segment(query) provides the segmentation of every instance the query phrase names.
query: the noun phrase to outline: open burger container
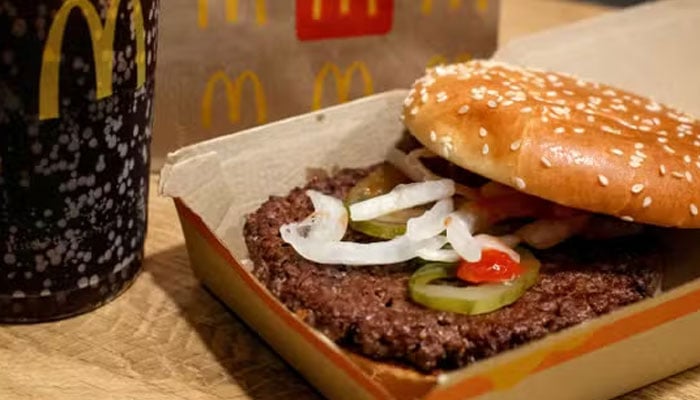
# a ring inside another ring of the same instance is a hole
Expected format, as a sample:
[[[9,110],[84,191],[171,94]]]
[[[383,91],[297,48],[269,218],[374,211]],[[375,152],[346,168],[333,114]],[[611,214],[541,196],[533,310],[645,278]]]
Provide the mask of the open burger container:
[[[386,152],[400,136],[404,128],[397,118],[406,91],[393,91],[187,147],[170,155],[161,175],[161,192],[174,198],[195,275],[327,397],[335,399],[591,399],[611,398],[700,363],[700,352],[696,335],[700,330],[700,254],[700,234],[696,231],[666,232],[661,238],[672,246],[662,294],[468,367],[435,376],[424,376],[406,369],[399,375],[340,348],[292,314],[252,276],[242,233],[244,218],[271,195],[284,195],[292,188],[304,183],[308,167],[363,167],[383,160]],[[658,98],[697,113],[700,109],[700,89],[692,93],[687,87],[698,87],[700,79],[692,70],[700,58],[697,50],[688,49],[700,33],[700,7],[693,0],[664,2],[605,17],[523,41],[520,49],[508,48],[499,57],[515,61],[529,54],[523,47],[534,48],[536,56],[527,63],[546,66],[555,62],[558,70],[578,72],[587,77],[632,88],[642,88]],[[632,69],[649,46],[687,55],[685,59],[658,59],[673,71],[675,75],[630,81],[630,73],[619,79],[599,66],[603,63],[615,70]],[[575,55],[596,48],[599,64],[582,65]],[[636,39],[617,49],[610,40],[611,30]],[[684,85],[648,87],[649,81],[672,82],[683,79]]]

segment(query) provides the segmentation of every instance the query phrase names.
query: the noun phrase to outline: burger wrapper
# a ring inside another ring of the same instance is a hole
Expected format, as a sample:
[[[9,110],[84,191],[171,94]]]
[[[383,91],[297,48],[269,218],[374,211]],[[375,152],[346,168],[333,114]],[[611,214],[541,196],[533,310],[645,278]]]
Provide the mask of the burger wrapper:
[[[245,215],[253,211],[271,195],[285,195],[292,187],[304,184],[307,168],[361,167],[384,160],[386,152],[402,134],[403,128],[397,117],[406,91],[393,91],[188,147],[170,155],[161,175],[161,192],[174,198],[182,224],[193,269],[198,278],[254,329],[326,396],[336,399],[439,399],[460,398],[515,399],[528,392],[529,398],[548,399],[604,398],[614,396],[681,370],[700,362],[700,348],[695,343],[700,321],[700,250],[693,246],[700,238],[697,231],[670,232],[663,237],[673,249],[665,288],[659,296],[460,370],[435,376],[424,376],[407,370],[399,378],[372,367],[362,358],[346,352],[305,324],[275,298],[249,273],[250,267],[242,232]]]
[[[368,363],[365,359],[340,348],[292,314],[252,276],[242,233],[244,218],[271,195],[283,195],[305,181],[307,167],[361,167],[381,161],[404,129],[397,117],[405,91],[391,91],[353,102],[190,146],[170,154],[162,171],[160,191],[174,199],[184,231],[192,268],[199,279],[267,341],[273,348],[326,396],[335,399],[608,399],[700,363],[700,350],[696,337],[700,329],[700,237],[699,231],[666,231],[658,237],[671,247],[660,295],[459,370],[428,377],[408,370],[398,375]],[[693,0],[678,0],[655,3],[522,39],[498,51],[497,59],[572,72],[653,96],[696,113],[700,110],[700,82],[694,69],[700,59],[695,39],[700,33],[700,4]]]

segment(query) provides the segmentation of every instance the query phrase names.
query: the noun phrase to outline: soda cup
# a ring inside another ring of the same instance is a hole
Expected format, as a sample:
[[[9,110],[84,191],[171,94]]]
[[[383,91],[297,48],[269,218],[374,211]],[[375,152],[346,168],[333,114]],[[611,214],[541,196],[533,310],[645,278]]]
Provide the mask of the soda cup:
[[[149,149],[151,138],[158,11],[158,0],[0,0],[0,322],[34,322],[63,318],[91,310],[112,299],[126,289],[140,270],[147,220],[147,202],[149,179]]]

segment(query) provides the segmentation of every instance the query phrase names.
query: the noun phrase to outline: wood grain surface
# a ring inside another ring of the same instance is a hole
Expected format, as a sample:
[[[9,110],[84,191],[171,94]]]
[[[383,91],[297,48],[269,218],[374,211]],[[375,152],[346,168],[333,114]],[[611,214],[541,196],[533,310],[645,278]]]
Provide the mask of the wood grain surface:
[[[319,395],[249,329],[199,285],[190,272],[182,235],[172,202],[151,192],[149,225],[144,271],[129,290],[113,302],[89,314],[54,323],[0,327],[0,399],[139,399],[253,399],[257,400],[298,399],[320,399]],[[501,36],[502,40],[600,13],[604,7],[583,2],[548,0],[504,0]],[[700,398],[700,367],[624,396],[623,400],[680,400]],[[151,187],[157,187],[154,175]]]

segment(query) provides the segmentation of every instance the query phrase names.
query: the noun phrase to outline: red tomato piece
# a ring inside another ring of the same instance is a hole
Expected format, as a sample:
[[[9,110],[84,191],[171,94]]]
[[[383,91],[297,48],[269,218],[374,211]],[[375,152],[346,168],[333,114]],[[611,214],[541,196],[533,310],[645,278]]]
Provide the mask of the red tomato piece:
[[[470,262],[463,260],[459,263],[456,274],[458,278],[471,283],[493,283],[509,281],[516,278],[524,273],[523,267],[518,263],[513,260],[505,253],[497,250],[489,249],[484,249],[481,258],[478,262]]]

